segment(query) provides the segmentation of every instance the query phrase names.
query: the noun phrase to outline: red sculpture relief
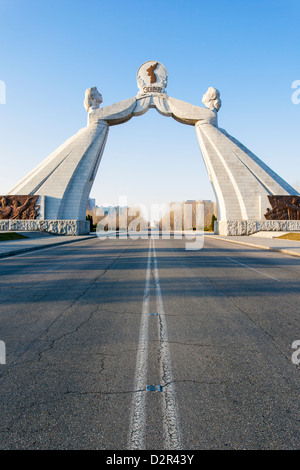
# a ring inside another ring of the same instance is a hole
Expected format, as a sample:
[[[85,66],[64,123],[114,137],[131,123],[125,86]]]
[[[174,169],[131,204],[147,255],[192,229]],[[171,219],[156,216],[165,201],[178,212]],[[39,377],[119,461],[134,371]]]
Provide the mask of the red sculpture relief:
[[[268,220],[300,220],[300,196],[268,196],[272,209],[267,209],[267,212],[264,217]]]
[[[36,204],[39,196],[36,195],[32,196],[20,196],[17,195],[13,196],[0,196],[0,219],[26,220],[31,219],[36,219],[38,215],[38,211],[40,208],[40,206]]]

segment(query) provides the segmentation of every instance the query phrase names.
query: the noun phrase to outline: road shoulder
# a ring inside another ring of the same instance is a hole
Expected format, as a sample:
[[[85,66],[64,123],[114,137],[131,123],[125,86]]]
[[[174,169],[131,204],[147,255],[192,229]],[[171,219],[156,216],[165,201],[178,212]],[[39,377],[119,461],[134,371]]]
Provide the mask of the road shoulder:
[[[300,242],[296,241],[280,239],[272,239],[260,237],[242,236],[222,236],[213,234],[205,235],[206,236],[215,240],[227,241],[228,242],[265,250],[269,250],[274,252],[278,252],[289,255],[293,256],[300,257]]]

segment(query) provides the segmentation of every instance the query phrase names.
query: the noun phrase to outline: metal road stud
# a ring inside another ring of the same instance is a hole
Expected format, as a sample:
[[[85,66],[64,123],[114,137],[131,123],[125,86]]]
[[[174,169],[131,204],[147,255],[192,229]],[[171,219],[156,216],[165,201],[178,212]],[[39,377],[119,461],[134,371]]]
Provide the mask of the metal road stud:
[[[155,391],[162,392],[162,386],[160,385],[147,385],[146,387],[146,391]]]

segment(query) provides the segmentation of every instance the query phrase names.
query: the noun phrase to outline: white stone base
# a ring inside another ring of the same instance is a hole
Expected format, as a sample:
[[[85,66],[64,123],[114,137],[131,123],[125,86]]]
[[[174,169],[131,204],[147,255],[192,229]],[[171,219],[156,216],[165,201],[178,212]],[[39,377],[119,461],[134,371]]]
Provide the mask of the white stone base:
[[[46,232],[59,235],[66,235],[73,236],[82,235],[90,233],[90,222],[85,220],[0,220],[0,231],[39,231]]]
[[[250,235],[257,232],[262,231],[283,231],[287,232],[296,231],[300,231],[300,220],[257,220],[259,221],[251,220],[226,220],[224,221],[216,221],[214,225],[214,230],[215,234],[228,236],[245,235]]]

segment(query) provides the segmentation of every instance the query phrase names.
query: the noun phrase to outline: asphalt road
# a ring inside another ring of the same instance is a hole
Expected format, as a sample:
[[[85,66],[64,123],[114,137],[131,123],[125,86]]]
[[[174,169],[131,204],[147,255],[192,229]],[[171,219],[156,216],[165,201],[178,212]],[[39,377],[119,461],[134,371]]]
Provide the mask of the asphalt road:
[[[293,341],[300,340],[300,259],[207,238],[201,251],[186,251],[184,240],[89,240],[0,260],[0,340],[5,342],[7,350],[7,365],[0,365],[0,449],[6,449],[256,449],[300,449],[299,428],[300,421],[299,406],[300,368],[291,361]],[[146,391],[147,384],[156,390]]]

